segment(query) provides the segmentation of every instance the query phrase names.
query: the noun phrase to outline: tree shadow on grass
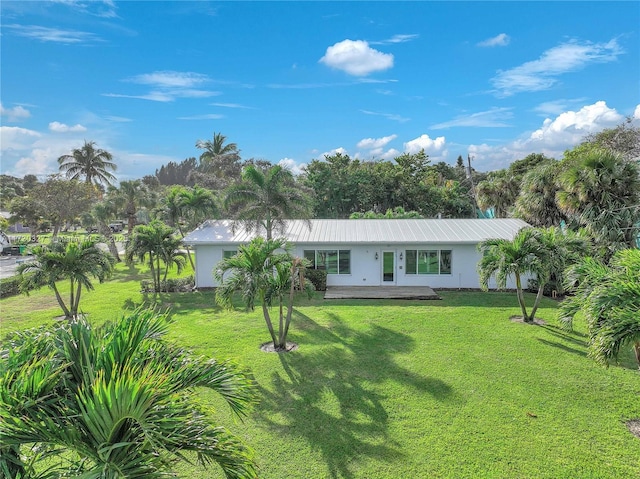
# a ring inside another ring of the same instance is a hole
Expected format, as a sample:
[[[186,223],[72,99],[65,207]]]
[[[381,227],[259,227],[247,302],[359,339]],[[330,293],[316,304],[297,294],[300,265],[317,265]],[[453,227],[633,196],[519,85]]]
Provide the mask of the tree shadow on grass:
[[[365,331],[352,329],[335,314],[331,314],[328,327],[321,326],[296,310],[296,339],[302,348],[295,352],[278,354],[283,369],[273,373],[266,387],[260,385],[262,400],[256,411],[257,419],[279,434],[289,435],[310,445],[312,449],[320,452],[332,478],[354,478],[351,466],[362,459],[373,458],[379,461],[392,462],[404,457],[400,445],[391,438],[388,432],[389,416],[384,404],[393,399],[386,391],[396,391],[395,387],[385,388],[385,384],[399,383],[419,393],[427,393],[437,400],[448,400],[452,395],[451,386],[436,378],[424,377],[397,364],[393,355],[410,352],[416,347],[412,337],[373,324]]]

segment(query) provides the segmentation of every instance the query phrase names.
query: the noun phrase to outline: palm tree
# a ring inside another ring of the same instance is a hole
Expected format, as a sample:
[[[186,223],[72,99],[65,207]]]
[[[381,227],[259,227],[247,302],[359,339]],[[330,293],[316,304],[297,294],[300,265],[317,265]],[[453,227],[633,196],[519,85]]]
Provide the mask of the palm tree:
[[[177,266],[178,273],[181,272],[186,261],[186,254],[180,250],[181,244],[181,240],[173,236],[174,229],[170,227],[158,220],[154,220],[148,225],[139,225],[135,227],[128,244],[126,252],[126,259],[130,264],[136,257],[141,261],[148,261],[153,279],[154,283],[154,290],[159,293],[162,289],[161,274],[161,264],[164,264],[164,278],[165,282],[169,270],[173,265]]]
[[[560,173],[560,162],[548,162],[538,166],[524,175],[521,185],[521,191],[515,203],[515,209],[516,215],[536,227],[546,227],[559,226],[568,219],[566,214],[560,209],[556,201],[556,196],[560,188],[558,184],[558,177]]]
[[[128,232],[130,235],[137,222],[137,216],[138,212],[141,207],[149,207],[153,205],[153,200],[145,184],[140,180],[129,180],[120,182],[119,187],[109,189],[109,196],[115,203],[124,212],[127,217],[128,225]]]
[[[181,186],[175,186],[171,188],[165,198],[162,214],[169,222],[177,228],[182,238],[186,235],[183,226],[183,222],[189,230],[195,229],[201,222],[219,215],[219,209],[215,198],[210,190],[197,186],[192,188],[188,188]],[[195,267],[189,247],[185,245],[190,263],[194,271]]]
[[[212,140],[197,140],[196,147],[204,151],[200,157],[200,166],[203,171],[207,173],[211,173],[220,178],[234,176],[239,172],[239,152],[236,143],[229,143],[225,144],[227,137],[219,133],[214,132]]]
[[[17,266],[17,273],[21,275],[21,289],[26,292],[47,285],[54,291],[57,300],[65,315],[66,320],[76,318],[78,314],[82,288],[90,291],[94,289],[91,279],[92,276],[102,282],[112,273],[114,260],[112,256],[98,248],[95,241],[87,240],[80,243],[72,242],[57,242],[47,246],[39,246],[33,249],[34,260]],[[70,294],[68,306],[64,301],[56,283],[64,279],[69,280]]]
[[[310,200],[301,187],[296,185],[292,173],[278,164],[264,171],[251,165],[244,169],[241,182],[228,189],[224,204],[226,209],[232,211],[235,221],[234,225],[240,225],[248,231],[265,231],[267,239],[272,239],[274,231],[282,232],[285,228],[287,219],[299,218],[308,220],[310,213]]]
[[[214,271],[214,276],[220,285],[216,291],[216,301],[219,305],[232,308],[234,293],[239,292],[247,308],[253,310],[258,299],[261,303],[264,318],[276,350],[286,350],[286,334],[282,327],[276,335],[269,311],[270,300],[274,297],[274,290],[276,282],[280,282],[280,292],[287,283],[286,271],[292,267],[292,256],[287,252],[278,254],[278,250],[285,250],[287,246],[285,239],[264,239],[259,236],[246,245],[241,245],[236,255],[222,260],[216,267]]]
[[[640,165],[636,162],[626,160],[620,154],[605,150],[591,150],[582,157],[572,161],[559,177],[561,189],[557,195],[558,204],[562,210],[577,225],[586,229],[602,250],[601,255],[607,260],[616,250],[635,246],[640,227]]]
[[[6,349],[0,352],[0,421],[2,425],[2,442],[0,446],[0,469],[5,477],[49,477],[122,478],[141,479],[173,476],[175,465],[191,454],[205,467],[217,462],[227,478],[256,478],[256,470],[249,451],[241,442],[215,423],[196,396],[196,388],[204,387],[220,394],[237,416],[245,415],[254,398],[254,382],[232,364],[198,356],[167,341],[168,319],[154,311],[138,309],[102,326],[96,327],[83,319],[18,333],[5,344]]]
[[[586,319],[589,338],[589,354],[598,362],[605,365],[618,358],[621,349],[626,345],[633,345],[635,356],[640,368],[640,282],[640,249],[627,249],[616,252],[608,265],[590,257],[585,258],[579,263],[569,268],[565,280],[567,289],[574,293],[561,303],[559,320],[571,331],[575,314],[582,312]]]
[[[79,179],[84,178],[86,183],[91,184],[99,184],[103,183],[109,185],[117,178],[108,171],[116,171],[116,165],[112,160],[112,155],[107,151],[101,149],[95,148],[96,143],[92,141],[90,142],[85,141],[82,147],[72,150],[71,154],[61,156],[58,160],[60,171],[65,172],[67,177],[71,179]]]
[[[489,178],[479,183],[476,188],[477,202],[479,207],[484,210],[493,209],[496,218],[504,218],[509,216],[510,211],[514,204],[519,192],[519,181],[506,170],[502,170],[490,174]]]
[[[499,239],[488,239],[479,244],[478,248],[482,255],[478,268],[482,288],[487,291],[489,279],[494,275],[499,288],[505,288],[508,277],[513,275],[515,277],[517,297],[522,313],[525,322],[532,323],[535,319],[534,315],[545,284],[550,274],[546,261],[548,255],[542,247],[538,238],[539,234],[534,228],[524,228],[516,234],[513,240]],[[527,314],[522,285],[522,276],[527,273],[537,274],[539,289],[531,316]]]

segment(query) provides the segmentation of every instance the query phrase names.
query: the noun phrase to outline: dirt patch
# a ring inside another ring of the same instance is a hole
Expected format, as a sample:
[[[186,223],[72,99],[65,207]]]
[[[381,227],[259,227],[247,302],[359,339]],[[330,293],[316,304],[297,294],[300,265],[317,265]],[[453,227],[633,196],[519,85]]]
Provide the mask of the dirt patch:
[[[261,344],[260,348],[263,352],[274,353],[283,353],[297,350],[299,346],[295,343],[291,342],[286,342],[286,349],[275,349],[273,343],[274,342],[269,342]]]
[[[631,433],[637,437],[640,438],[640,419],[633,419],[635,420],[630,420],[626,422],[626,424]]]
[[[513,322],[521,323],[526,324],[534,324],[542,326],[542,325],[546,325],[546,322],[543,320],[538,318],[534,318],[533,322],[525,322],[523,316],[519,316],[515,315],[517,316],[511,316],[510,319]]]

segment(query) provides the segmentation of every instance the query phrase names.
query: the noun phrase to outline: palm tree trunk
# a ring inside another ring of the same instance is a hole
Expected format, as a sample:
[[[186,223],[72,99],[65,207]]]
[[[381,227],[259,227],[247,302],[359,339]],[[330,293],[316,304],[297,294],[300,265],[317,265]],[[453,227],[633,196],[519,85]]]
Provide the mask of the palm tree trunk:
[[[73,278],[74,277],[70,278],[70,311],[71,315],[75,318],[76,314],[76,311],[74,310],[75,298],[75,283]]]
[[[634,351],[637,363],[638,363],[639,368],[640,370],[640,341],[636,341],[634,344]]]
[[[188,245],[184,245],[186,249],[188,258],[193,272],[195,273],[195,266],[191,253],[190,249]],[[179,221],[177,221],[177,227],[180,234],[183,239],[184,239],[185,235],[179,223]]]
[[[57,300],[59,304],[65,315],[66,320],[67,319],[71,319],[71,314],[69,310],[66,306],[57,288],[54,283],[51,288],[55,291],[54,292]]]
[[[75,303],[72,307],[72,313],[75,318],[78,314],[81,291],[82,286],[80,282],[78,282],[76,290]]]
[[[154,292],[159,292],[159,286],[157,283],[154,263],[153,256],[150,252],[149,255],[149,260],[150,268],[154,283]]]
[[[293,279],[293,272],[292,277],[289,294],[289,299],[287,307],[287,312],[283,335],[283,341],[284,346],[286,349],[286,340],[292,316],[293,307],[294,293],[295,283]]]
[[[284,332],[284,313],[282,297],[280,297],[279,300],[279,341],[278,347],[281,348],[285,348],[286,350],[286,343],[284,337],[283,338]]]
[[[540,281],[540,279],[538,279],[539,283],[539,286],[534,304],[532,309],[531,316],[532,323],[535,319],[535,314],[538,308],[539,304],[540,301],[543,295],[544,289],[545,284]]]
[[[272,338],[273,343],[275,349],[278,349],[277,339],[269,313],[268,308],[264,300],[264,298],[262,298],[262,306],[264,318],[266,322],[269,331]]]
[[[531,322],[526,310],[526,306],[522,289],[521,280],[520,276],[517,272],[515,275],[516,280],[517,296],[523,315],[523,320],[526,322]]]

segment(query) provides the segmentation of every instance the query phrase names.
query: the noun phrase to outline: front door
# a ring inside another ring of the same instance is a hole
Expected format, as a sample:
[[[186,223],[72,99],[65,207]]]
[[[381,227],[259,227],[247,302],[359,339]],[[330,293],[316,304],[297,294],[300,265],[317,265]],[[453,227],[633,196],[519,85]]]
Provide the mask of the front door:
[[[382,261],[383,271],[382,277],[383,281],[383,284],[395,284],[395,251],[383,251],[382,254],[383,263]]]

